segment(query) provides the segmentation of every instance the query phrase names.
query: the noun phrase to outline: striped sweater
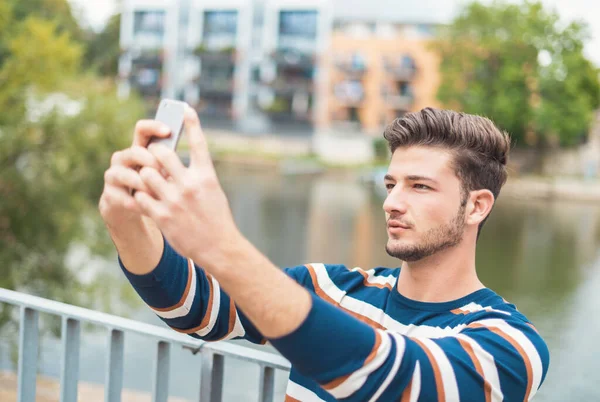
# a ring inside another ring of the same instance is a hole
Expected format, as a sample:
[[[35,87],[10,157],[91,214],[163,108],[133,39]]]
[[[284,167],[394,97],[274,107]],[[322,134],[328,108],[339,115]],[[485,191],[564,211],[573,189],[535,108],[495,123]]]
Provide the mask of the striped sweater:
[[[400,268],[349,269],[340,265],[310,264],[284,270],[288,275],[312,293],[313,304],[308,316],[296,331],[282,338],[268,340],[293,364],[286,394],[286,401],[482,401],[528,401],[533,397],[544,380],[549,364],[549,353],[544,341],[530,322],[512,305],[489,289],[482,289],[455,301],[440,303],[419,302],[405,298],[395,288]],[[165,242],[164,253],[156,269],[149,274],[137,276],[128,272],[119,260],[125,274],[146,304],[168,325],[176,331],[209,341],[244,339],[256,343],[266,343],[265,339],[228,296],[221,290],[218,282],[191,261],[179,255]]]

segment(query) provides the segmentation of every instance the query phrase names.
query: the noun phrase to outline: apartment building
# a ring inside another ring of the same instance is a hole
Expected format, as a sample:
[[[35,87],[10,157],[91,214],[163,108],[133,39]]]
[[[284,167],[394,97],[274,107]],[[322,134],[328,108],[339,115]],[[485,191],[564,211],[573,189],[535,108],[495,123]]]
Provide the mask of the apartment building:
[[[178,28],[180,7],[177,0],[127,0],[122,3],[121,33],[120,40],[121,56],[119,62],[119,94],[126,97],[131,90],[138,91],[151,104],[157,103],[161,97],[176,97],[175,86],[177,78],[177,61],[175,56],[177,52]]]
[[[309,129],[326,119],[327,73],[324,55],[328,49],[332,23],[332,12],[330,2],[321,0],[278,0],[265,3],[264,16],[264,26],[262,42],[262,56],[260,64],[259,90],[257,100],[260,107],[274,126],[293,125]]]
[[[439,84],[439,59],[429,46],[435,32],[435,26],[426,24],[407,24],[388,22],[372,22],[356,20],[343,21],[337,20],[331,40],[330,78],[329,116],[331,126],[356,130],[372,133],[380,133],[382,128],[395,118],[427,106],[437,106],[436,93]]]
[[[316,128],[339,128],[379,134],[385,124],[409,111],[436,104],[435,95],[439,82],[439,60],[428,46],[435,32],[435,25],[399,23],[371,16],[349,15],[338,0],[336,11],[333,0],[123,0],[121,25],[120,92],[124,97],[133,89],[148,100],[150,110],[162,96],[183,99],[196,108],[207,126],[224,126],[246,132],[310,133]]]
[[[258,125],[258,131],[270,131],[281,125],[296,126],[309,131],[318,120],[326,121],[327,80],[323,65],[323,54],[328,48],[332,25],[331,0],[123,0],[122,7],[120,78],[120,92],[124,97],[132,90],[137,91],[152,104],[161,97],[172,97],[186,100],[197,109],[205,121],[237,121],[243,126]]]
[[[184,79],[182,83],[185,100],[196,108],[204,120],[209,119],[230,120],[245,113],[250,75],[250,51],[252,27],[252,2],[248,0],[192,0],[189,8],[187,28],[183,40],[186,44],[182,65]]]

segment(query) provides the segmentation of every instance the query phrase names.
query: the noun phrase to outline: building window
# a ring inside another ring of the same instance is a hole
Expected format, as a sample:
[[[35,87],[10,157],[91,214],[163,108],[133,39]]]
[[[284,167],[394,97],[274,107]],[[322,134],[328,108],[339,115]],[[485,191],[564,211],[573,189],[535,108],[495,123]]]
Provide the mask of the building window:
[[[362,101],[364,97],[364,89],[362,84],[360,81],[352,80],[347,80],[339,83],[335,85],[334,92],[335,95],[338,100],[345,103],[357,103]]]
[[[134,14],[134,36],[136,44],[144,48],[160,47],[164,38],[165,28],[165,11],[136,11]]]
[[[204,11],[203,36],[203,42],[210,48],[217,49],[230,47],[234,47],[236,42],[237,26],[237,19],[238,15],[237,11]]]

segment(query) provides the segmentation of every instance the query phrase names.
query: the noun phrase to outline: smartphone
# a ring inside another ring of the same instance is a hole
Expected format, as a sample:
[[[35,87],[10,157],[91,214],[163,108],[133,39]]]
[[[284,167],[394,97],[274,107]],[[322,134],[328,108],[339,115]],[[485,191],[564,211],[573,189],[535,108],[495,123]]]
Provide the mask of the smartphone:
[[[187,105],[185,102],[168,99],[162,99],[159,105],[154,119],[165,124],[170,128],[171,134],[170,136],[165,138],[153,137],[150,140],[149,144],[156,143],[162,144],[175,151],[183,131],[185,109]]]

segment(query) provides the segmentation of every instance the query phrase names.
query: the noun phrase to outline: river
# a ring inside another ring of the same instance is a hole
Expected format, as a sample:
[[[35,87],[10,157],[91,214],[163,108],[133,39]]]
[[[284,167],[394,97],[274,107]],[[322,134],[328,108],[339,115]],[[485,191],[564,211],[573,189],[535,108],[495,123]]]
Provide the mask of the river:
[[[489,287],[517,306],[536,326],[545,338],[551,351],[550,371],[536,401],[600,401],[600,390],[595,383],[600,372],[600,349],[595,346],[600,330],[600,206],[581,203],[504,200],[501,196],[479,240],[477,262],[480,278]],[[397,266],[397,262],[385,253],[384,246],[387,236],[385,228],[381,194],[357,180],[355,176],[343,173],[315,175],[282,175],[274,171],[221,167],[217,169],[237,222],[243,233],[278,266],[286,267],[311,262],[342,263],[352,267]],[[153,345],[146,339],[126,336],[124,387],[150,391]],[[199,357],[182,350],[172,350],[171,395],[198,401],[200,367]],[[102,383],[105,372],[104,363],[106,346],[105,331],[91,328],[83,333],[80,365],[80,380]],[[258,369],[252,365],[236,361],[226,361],[224,400],[229,401],[256,400]],[[60,366],[60,341],[46,334],[41,341],[39,373],[58,377]],[[93,264],[103,272],[102,280],[110,282],[109,289],[121,289],[131,293],[114,259],[107,261],[86,261],[82,252],[79,264]],[[160,321],[141,304],[136,297],[134,302],[108,311],[159,325]],[[15,369],[10,357],[16,338],[0,341],[0,369]],[[276,373],[276,394],[283,401],[286,373]],[[118,305],[124,291],[115,292],[113,305]]]

